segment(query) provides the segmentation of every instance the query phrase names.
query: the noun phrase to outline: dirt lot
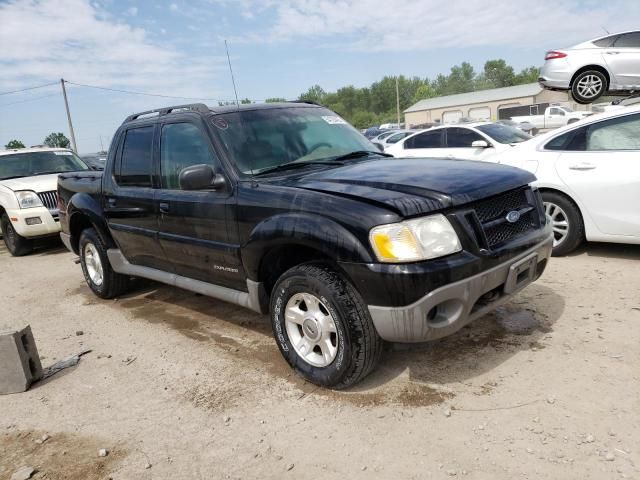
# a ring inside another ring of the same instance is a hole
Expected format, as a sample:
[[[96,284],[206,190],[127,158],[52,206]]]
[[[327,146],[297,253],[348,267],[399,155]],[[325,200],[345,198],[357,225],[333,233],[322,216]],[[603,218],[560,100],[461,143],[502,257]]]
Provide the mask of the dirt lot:
[[[93,350],[80,363],[21,394],[0,397],[0,479],[7,479],[22,464],[37,468],[36,479],[81,479],[348,478],[591,479],[640,478],[640,248],[610,245],[590,245],[570,258],[553,259],[543,279],[517,296],[511,303],[446,340],[427,345],[389,347],[377,372],[356,388],[339,393],[319,389],[296,378],[281,358],[271,337],[268,318],[205,297],[143,281],[129,297],[102,302],[90,293],[72,256],[54,243],[30,257],[14,259],[0,246],[0,293],[3,305],[0,327],[31,324],[44,366],[87,348]],[[100,448],[109,449],[108,457],[97,456]]]

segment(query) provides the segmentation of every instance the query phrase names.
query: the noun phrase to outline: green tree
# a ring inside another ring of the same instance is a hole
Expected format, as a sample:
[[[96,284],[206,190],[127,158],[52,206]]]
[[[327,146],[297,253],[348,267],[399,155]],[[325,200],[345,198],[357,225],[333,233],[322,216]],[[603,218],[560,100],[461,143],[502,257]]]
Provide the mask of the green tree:
[[[505,60],[501,59],[497,59],[493,60],[489,60],[485,63],[484,68],[483,75],[489,85],[489,88],[500,88],[514,85],[516,76],[513,67],[506,64]]]
[[[284,98],[280,97],[270,97],[272,98],[267,98],[265,101],[265,103],[277,103],[284,102],[288,101]]]
[[[59,133],[52,133],[47,136],[44,141],[44,144],[49,147],[69,148],[70,142],[68,138],[62,133],[58,132]]]
[[[539,67],[531,66],[520,71],[515,77],[515,84],[522,84],[533,83],[537,82],[539,75]]]
[[[320,104],[324,104],[327,93],[322,89],[322,87],[316,84],[308,89],[307,91],[299,96],[299,100],[311,101]]]
[[[15,139],[14,139],[10,141],[5,145],[5,149],[9,150],[10,149],[16,149],[25,148],[25,144],[19,140]]]
[[[422,100],[435,97],[436,93],[435,89],[428,83],[424,83],[426,84],[421,85],[417,88],[412,100],[414,104]]]
[[[246,98],[240,101],[241,104],[249,104],[253,103],[250,99]]]

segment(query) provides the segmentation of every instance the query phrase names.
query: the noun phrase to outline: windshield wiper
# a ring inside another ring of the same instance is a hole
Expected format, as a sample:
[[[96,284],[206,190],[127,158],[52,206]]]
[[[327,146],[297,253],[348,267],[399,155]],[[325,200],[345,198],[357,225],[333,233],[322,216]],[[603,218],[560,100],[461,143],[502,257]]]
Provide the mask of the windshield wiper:
[[[296,161],[287,163],[264,169],[253,175],[256,176],[274,172],[279,171],[301,168],[310,165],[335,165],[334,161],[311,161],[299,162]]]
[[[352,159],[359,158],[372,155],[377,155],[385,157],[393,157],[393,155],[389,154],[379,151],[357,150],[358,151],[353,151],[343,155],[333,158],[332,161],[338,161]]]

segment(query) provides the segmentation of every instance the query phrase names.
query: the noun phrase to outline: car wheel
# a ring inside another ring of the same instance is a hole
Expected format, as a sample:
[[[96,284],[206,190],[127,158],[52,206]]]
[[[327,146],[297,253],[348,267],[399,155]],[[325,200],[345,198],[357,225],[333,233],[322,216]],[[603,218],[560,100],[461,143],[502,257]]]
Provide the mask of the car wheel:
[[[12,256],[23,256],[33,252],[33,245],[32,241],[19,235],[15,230],[7,214],[5,212],[0,219],[0,225],[4,242]]]
[[[606,76],[602,72],[595,70],[587,70],[577,75],[573,81],[571,87],[572,95],[576,102],[582,104],[589,104],[596,100],[606,92],[608,88]]]
[[[111,267],[107,254],[107,249],[94,228],[90,228],[83,231],[80,238],[79,245],[80,261],[83,273],[86,281],[91,290],[100,298],[109,299],[113,298],[123,293],[127,290],[129,283],[129,277],[115,272]]]
[[[546,215],[550,217],[552,224],[554,238],[553,243],[552,256],[563,256],[569,253],[579,246],[584,241],[584,227],[581,215],[576,205],[569,199],[563,195],[552,192],[543,192],[542,195]]]
[[[340,389],[354,384],[366,377],[375,367],[381,355],[383,341],[377,334],[367,308],[356,290],[339,274],[327,266],[319,264],[304,264],[290,269],[281,276],[272,292],[270,309],[275,339],[283,356],[292,368],[309,382],[325,387]]]

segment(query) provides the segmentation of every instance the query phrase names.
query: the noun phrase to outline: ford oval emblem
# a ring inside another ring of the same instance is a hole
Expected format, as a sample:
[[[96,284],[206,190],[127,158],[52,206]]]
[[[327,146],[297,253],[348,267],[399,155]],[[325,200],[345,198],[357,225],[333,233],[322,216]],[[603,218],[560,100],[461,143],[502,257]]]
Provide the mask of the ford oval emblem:
[[[506,220],[510,223],[515,223],[519,220],[521,216],[520,212],[513,210],[515,211],[510,211],[506,216]]]

